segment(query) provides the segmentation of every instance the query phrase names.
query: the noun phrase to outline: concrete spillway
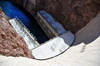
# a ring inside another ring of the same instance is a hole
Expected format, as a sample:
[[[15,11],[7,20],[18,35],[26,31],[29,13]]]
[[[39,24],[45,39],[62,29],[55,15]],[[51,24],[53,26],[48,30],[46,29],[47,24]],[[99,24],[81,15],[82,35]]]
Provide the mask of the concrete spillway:
[[[23,37],[27,45],[30,50],[38,46],[39,44],[36,40],[35,36],[34,36],[28,32],[31,32],[21,23],[23,22],[19,22],[21,21],[17,18],[13,18],[15,19],[10,19],[9,21],[10,23],[19,35]]]

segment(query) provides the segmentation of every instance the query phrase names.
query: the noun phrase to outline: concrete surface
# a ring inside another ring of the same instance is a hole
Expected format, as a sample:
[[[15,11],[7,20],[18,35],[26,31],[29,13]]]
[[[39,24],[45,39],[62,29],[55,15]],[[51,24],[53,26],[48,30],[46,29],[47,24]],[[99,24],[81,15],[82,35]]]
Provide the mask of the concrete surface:
[[[56,21],[57,20],[53,18],[52,15],[51,15],[45,11],[43,9],[42,11],[38,11],[38,15],[40,18],[41,20],[42,18],[43,23],[44,21],[47,27],[48,25],[48,28],[52,31],[50,28],[50,27],[53,28],[54,31],[59,35],[63,34],[63,33],[67,32],[64,28],[60,23]]]
[[[44,43],[40,46],[32,50],[32,52],[33,56],[37,59],[46,59],[54,57],[62,53],[70,47],[74,41],[74,35],[69,31],[65,33],[50,40]]]
[[[23,22],[18,21],[15,17],[14,19],[10,19],[9,22],[13,27],[19,35],[23,37],[26,43],[26,44],[30,50],[38,46],[39,44],[35,39],[35,37],[31,35],[31,34],[28,30],[22,23]]]

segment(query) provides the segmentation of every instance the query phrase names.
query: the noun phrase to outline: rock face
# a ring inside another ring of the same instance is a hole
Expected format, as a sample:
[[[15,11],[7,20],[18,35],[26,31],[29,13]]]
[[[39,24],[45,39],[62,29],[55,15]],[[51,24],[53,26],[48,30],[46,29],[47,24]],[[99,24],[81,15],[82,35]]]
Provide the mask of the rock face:
[[[38,12],[36,11],[44,10],[48,12],[59,22],[63,25],[65,29],[72,31],[74,33],[75,33],[82,28],[92,19],[98,14],[99,11],[100,13],[100,7],[99,9],[100,5],[100,0],[10,0],[13,2],[17,4],[19,4],[25,8],[25,9],[31,13],[33,11]]]
[[[1,11],[0,12],[0,55],[11,56],[19,57],[20,56],[26,57],[33,58],[33,57],[30,50],[28,48],[23,38],[16,33],[16,32],[9,23],[8,21],[8,17]]]

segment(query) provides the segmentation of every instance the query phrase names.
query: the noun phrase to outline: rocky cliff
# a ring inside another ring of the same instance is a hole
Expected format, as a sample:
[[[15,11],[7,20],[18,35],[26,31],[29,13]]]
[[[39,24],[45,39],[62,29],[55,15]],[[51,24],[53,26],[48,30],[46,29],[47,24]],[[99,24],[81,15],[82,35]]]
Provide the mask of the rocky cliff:
[[[36,11],[44,10],[48,12],[58,21],[63,25],[66,30],[69,30],[73,32],[74,33],[75,33],[82,28],[92,19],[100,12],[100,7],[99,9],[100,5],[100,0],[11,0],[12,2],[18,4],[22,6],[28,11],[31,13],[33,11],[38,12]]]
[[[33,57],[30,50],[28,48],[23,38],[16,33],[16,32],[9,23],[8,21],[8,17],[1,11],[3,10],[0,10],[0,55],[11,56],[17,57],[21,56],[26,57],[33,58]]]

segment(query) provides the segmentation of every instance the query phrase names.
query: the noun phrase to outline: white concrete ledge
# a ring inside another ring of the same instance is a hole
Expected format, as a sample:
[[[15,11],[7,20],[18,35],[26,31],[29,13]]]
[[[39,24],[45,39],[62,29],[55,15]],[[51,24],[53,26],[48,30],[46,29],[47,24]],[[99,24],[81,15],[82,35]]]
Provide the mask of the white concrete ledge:
[[[46,59],[54,57],[62,53],[70,47],[74,40],[74,35],[69,31],[55,38],[50,40],[51,41],[46,42],[42,45],[37,48],[32,50],[32,52],[33,56],[37,59]]]

